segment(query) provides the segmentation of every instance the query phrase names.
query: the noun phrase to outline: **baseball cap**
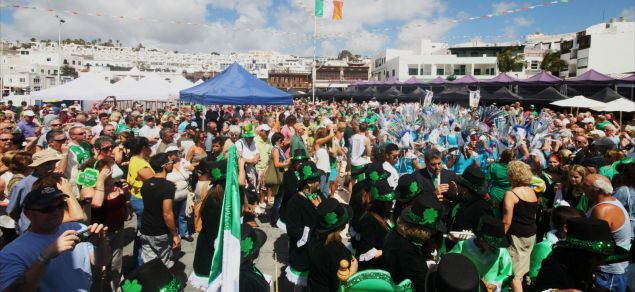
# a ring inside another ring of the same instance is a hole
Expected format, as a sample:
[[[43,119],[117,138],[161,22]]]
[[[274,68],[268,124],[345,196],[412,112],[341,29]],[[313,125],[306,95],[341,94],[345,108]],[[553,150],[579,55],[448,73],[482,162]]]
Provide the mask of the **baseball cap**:
[[[258,126],[256,130],[258,131],[256,132],[263,131],[269,131],[271,130],[271,126],[270,128],[267,124],[262,124]]]
[[[28,116],[32,117],[36,115],[35,114],[32,110],[27,110],[26,111],[25,110],[23,114],[24,116]]]
[[[47,162],[53,161],[57,161],[62,159],[61,155],[56,152],[55,150],[48,148],[47,149],[37,152],[33,155],[33,162],[28,166],[31,167],[36,167],[41,165]]]
[[[168,146],[165,150],[166,154],[168,152],[176,151],[179,151],[179,148],[177,146],[171,145],[172,146]]]
[[[44,205],[58,198],[63,196],[68,197],[68,196],[58,189],[53,187],[44,187],[32,191],[27,194],[24,200],[23,204],[25,209],[29,209],[32,205],[39,204]]]

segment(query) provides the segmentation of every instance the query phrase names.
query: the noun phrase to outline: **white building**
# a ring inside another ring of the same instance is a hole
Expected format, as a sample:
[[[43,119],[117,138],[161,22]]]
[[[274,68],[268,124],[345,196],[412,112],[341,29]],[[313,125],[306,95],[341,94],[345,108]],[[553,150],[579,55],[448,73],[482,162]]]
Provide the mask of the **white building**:
[[[572,39],[566,42],[562,43],[561,52],[562,52],[561,59],[565,60],[568,64],[566,70],[560,73],[561,77],[575,77],[580,75],[592,68],[599,72],[610,75],[621,76],[635,72],[635,22],[626,22],[623,17],[617,20],[612,19],[607,22],[594,25],[582,31],[576,33]]]

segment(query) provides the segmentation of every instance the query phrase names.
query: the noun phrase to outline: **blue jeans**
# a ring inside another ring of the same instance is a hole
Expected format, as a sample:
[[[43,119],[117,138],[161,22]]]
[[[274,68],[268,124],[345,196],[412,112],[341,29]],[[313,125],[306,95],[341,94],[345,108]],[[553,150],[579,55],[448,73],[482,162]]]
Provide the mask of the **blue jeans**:
[[[330,191],[330,187],[329,179],[330,173],[325,173],[320,176],[320,190],[324,199],[328,198],[329,196]]]
[[[596,273],[595,282],[597,286],[607,289],[612,292],[622,292],[627,291],[627,273],[621,274],[612,274],[598,271]]]
[[[173,205],[173,209],[175,220],[177,223],[179,235],[182,237],[187,237],[189,236],[188,223],[186,215],[186,211],[187,199],[178,202],[174,201]]]
[[[144,208],[143,200],[131,195],[130,200],[131,206],[135,214],[137,223],[137,227],[135,239],[133,247],[133,257],[136,261],[137,267],[142,265],[143,261],[141,257],[141,244],[139,234],[140,236],[140,231],[142,220],[142,216]]]

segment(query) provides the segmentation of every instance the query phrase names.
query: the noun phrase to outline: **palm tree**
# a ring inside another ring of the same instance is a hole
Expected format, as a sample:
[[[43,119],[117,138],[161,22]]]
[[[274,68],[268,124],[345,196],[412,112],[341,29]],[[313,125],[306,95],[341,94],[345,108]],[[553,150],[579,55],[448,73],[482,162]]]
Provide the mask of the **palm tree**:
[[[544,53],[542,61],[540,65],[540,69],[550,72],[553,76],[558,76],[561,70],[567,67],[568,63],[560,58],[561,52],[548,50]]]
[[[525,64],[524,57],[520,54],[514,55],[514,51],[518,48],[511,47],[506,49],[496,54],[497,60],[497,66],[500,72],[507,72],[511,71],[515,69],[522,68]]]

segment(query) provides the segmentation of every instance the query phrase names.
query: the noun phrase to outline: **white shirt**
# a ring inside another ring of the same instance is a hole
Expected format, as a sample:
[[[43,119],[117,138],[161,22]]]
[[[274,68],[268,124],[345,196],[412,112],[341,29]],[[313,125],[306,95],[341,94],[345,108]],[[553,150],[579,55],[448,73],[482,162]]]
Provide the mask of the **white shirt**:
[[[239,154],[246,160],[250,160],[254,158],[258,152],[257,150],[255,141],[253,141],[251,145],[248,145],[248,144],[244,138],[243,138],[238,141],[235,144]]]
[[[399,174],[397,170],[396,170],[394,166],[387,162],[384,162],[382,166],[383,166],[383,169],[390,173],[390,175],[387,179],[388,182],[390,186],[394,189],[397,187],[399,178]]]
[[[371,162],[366,157],[366,149],[365,142],[369,139],[362,134],[359,133],[352,136],[350,141],[351,145],[351,165],[355,166],[359,166],[364,165]]]
[[[155,137],[159,137],[160,136],[159,134],[160,130],[159,127],[152,127],[152,128],[147,125],[144,125],[139,131],[139,136],[149,138]]]

